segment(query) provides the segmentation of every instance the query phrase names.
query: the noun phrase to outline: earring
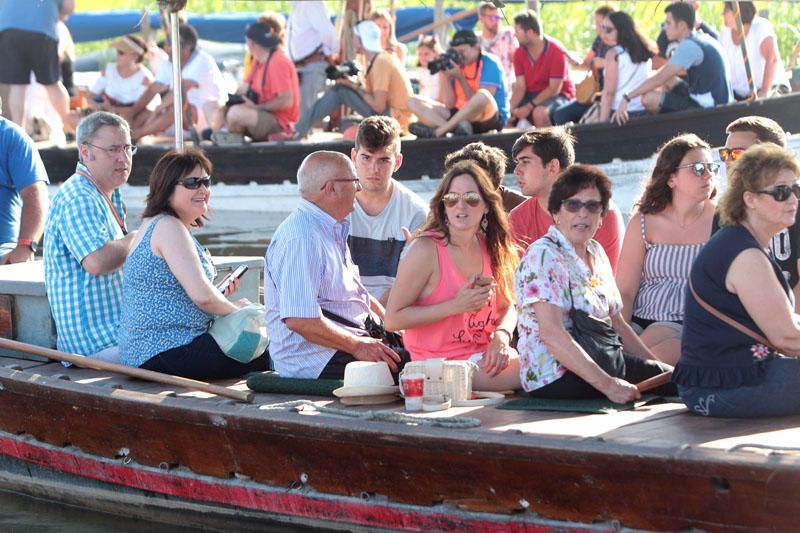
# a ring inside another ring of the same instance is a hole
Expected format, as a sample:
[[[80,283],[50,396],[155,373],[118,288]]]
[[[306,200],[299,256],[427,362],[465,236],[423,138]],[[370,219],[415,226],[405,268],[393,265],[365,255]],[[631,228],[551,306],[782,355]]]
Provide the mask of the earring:
[[[485,212],[480,223],[481,230],[485,233],[489,225],[487,215]]]

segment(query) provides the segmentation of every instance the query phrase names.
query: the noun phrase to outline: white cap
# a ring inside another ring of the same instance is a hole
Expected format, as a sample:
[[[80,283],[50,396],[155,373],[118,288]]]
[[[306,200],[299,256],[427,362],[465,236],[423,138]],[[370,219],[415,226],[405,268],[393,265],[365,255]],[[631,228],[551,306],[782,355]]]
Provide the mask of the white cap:
[[[362,21],[354,27],[354,34],[359,37],[365,50],[375,53],[383,51],[381,44],[381,34],[380,29],[376,23],[372,21]]]

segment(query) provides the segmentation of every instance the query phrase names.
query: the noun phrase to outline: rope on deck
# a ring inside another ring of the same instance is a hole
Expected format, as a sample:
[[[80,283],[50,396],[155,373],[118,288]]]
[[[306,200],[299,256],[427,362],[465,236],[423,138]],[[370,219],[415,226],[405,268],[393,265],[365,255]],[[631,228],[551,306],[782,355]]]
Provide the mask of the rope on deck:
[[[800,447],[770,445],[755,443],[740,443],[727,449],[728,452],[739,450],[746,448],[750,448],[764,450],[770,453],[781,452],[800,452]]]
[[[419,417],[388,410],[378,411],[357,411],[348,409],[318,405],[310,400],[296,400],[281,403],[259,406],[260,410],[300,410],[304,407],[311,407],[319,412],[365,420],[372,420],[410,425],[419,425],[439,427],[451,429],[463,429],[479,427],[481,423],[479,419],[470,417],[428,418]]]

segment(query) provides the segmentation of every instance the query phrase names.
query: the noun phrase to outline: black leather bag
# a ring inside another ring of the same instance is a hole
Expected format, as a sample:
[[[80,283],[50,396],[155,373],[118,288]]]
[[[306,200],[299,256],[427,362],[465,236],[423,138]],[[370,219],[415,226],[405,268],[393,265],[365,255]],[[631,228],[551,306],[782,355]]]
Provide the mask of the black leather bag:
[[[574,304],[568,312],[573,325],[570,333],[573,338],[595,362],[610,376],[620,378],[624,377],[626,371],[621,339],[614,329],[606,322],[596,318],[583,311],[575,309]]]

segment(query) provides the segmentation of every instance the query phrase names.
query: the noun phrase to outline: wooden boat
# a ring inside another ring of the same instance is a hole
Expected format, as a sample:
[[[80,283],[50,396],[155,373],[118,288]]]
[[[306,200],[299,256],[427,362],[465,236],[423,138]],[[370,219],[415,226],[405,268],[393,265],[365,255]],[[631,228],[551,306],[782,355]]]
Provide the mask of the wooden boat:
[[[606,163],[615,159],[632,160],[649,158],[666,139],[683,132],[694,132],[715,146],[724,144],[726,125],[737,118],[748,115],[760,115],[774,119],[787,131],[794,133],[800,132],[800,92],[785,96],[706,109],[637,118],[622,127],[607,123],[572,126],[572,130],[577,138],[576,155],[579,162],[594,164]],[[303,158],[314,150],[325,149],[339,151],[349,155],[353,143],[344,141],[321,143],[288,142],[258,143],[236,147],[203,146],[215,165],[215,180],[227,183],[248,183],[273,184],[296,180],[295,172]],[[404,162],[396,176],[400,179],[438,178],[442,174],[445,155],[470,142],[479,141],[502,148],[508,153],[521,132],[507,130],[500,133],[475,136],[409,140],[402,143]],[[77,159],[77,149],[52,147],[40,150],[51,181],[55,183],[63,181],[73,173]],[[129,182],[134,185],[146,184],[149,173],[155,163],[171,146],[145,145],[136,154]]]

